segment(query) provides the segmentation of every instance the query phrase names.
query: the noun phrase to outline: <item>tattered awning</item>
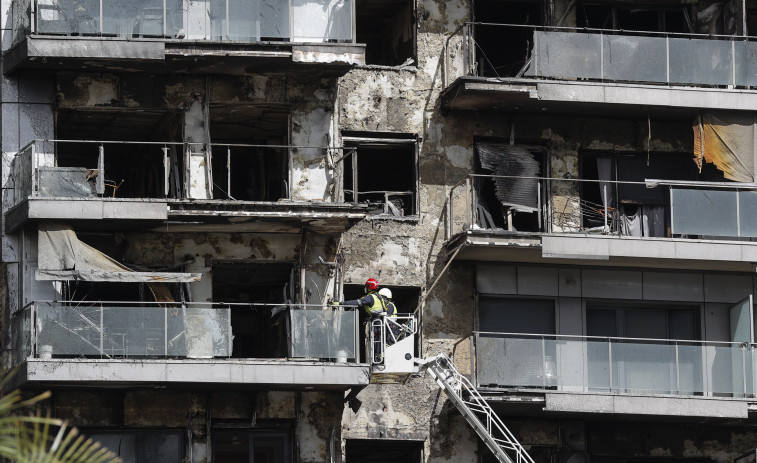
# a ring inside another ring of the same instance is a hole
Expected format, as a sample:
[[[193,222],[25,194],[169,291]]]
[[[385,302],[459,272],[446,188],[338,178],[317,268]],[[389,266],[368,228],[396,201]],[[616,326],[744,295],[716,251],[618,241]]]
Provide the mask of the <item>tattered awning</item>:
[[[754,115],[750,113],[743,115],[739,113],[710,111],[703,113],[697,117],[693,125],[694,135],[694,160],[701,172],[702,160],[713,164],[724,173],[725,178],[739,182],[749,183],[754,181],[755,120]]]
[[[77,280],[89,281],[139,283],[174,283],[199,281],[202,275],[198,273],[156,272],[140,272],[134,271],[96,249],[78,240],[75,232],[69,225],[53,223],[40,223],[38,237],[38,268],[34,278],[43,281],[54,281]]]

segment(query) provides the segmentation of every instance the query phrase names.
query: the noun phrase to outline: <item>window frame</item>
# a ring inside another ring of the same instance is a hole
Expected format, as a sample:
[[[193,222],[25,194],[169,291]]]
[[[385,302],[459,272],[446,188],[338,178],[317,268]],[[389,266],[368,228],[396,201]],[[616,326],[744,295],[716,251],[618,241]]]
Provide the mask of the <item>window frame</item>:
[[[346,151],[341,161],[341,196],[346,203],[345,186],[345,162],[349,156],[352,164],[352,183],[353,199],[352,203],[358,203],[359,198],[354,192],[359,193],[359,184],[357,181],[358,171],[355,167],[359,158],[360,147],[396,145],[398,147],[406,147],[412,145],[413,157],[411,161],[413,168],[412,174],[414,181],[412,206],[413,214],[398,216],[388,213],[385,203],[384,212],[376,215],[368,215],[366,219],[388,219],[400,221],[406,220],[417,221],[421,215],[420,204],[419,148],[418,134],[390,132],[353,133],[343,132],[342,137],[342,142],[345,148],[353,148],[350,153]],[[358,188],[354,187],[358,183]]]

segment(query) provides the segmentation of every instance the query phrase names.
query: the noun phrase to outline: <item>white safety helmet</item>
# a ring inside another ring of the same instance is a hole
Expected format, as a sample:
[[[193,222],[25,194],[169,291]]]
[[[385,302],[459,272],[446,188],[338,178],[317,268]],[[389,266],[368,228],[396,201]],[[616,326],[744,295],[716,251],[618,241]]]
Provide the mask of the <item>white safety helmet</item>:
[[[390,289],[386,288],[381,288],[378,293],[383,296],[389,299],[392,299],[392,293]]]

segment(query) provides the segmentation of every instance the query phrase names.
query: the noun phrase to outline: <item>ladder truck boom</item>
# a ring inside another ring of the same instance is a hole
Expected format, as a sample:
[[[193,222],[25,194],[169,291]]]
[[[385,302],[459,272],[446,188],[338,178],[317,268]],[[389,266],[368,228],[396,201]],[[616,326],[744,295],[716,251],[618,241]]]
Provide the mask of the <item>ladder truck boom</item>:
[[[379,317],[374,319],[367,326],[367,350],[371,364],[371,383],[394,383],[406,381],[409,376],[427,370],[470,425],[495,456],[500,463],[535,463],[522,446],[468,379],[459,372],[447,355],[441,354],[425,359],[415,358],[412,353],[415,346],[415,336],[418,330],[417,322],[414,315],[401,315],[397,317]]]

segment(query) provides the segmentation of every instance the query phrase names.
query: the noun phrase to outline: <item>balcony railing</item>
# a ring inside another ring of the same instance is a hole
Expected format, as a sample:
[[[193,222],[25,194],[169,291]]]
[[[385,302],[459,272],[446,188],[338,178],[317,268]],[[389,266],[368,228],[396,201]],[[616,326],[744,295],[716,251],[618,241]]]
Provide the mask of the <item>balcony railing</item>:
[[[757,183],[702,182],[649,179],[642,181],[625,181],[476,174],[470,174],[451,189],[448,203],[447,240],[462,230],[501,230],[550,233],[591,233],[608,235],[644,237],[716,238],[757,238]],[[525,213],[533,215],[527,227],[519,228],[512,219]],[[490,195],[485,197],[487,187]]]
[[[355,148],[273,145],[180,143],[172,142],[81,141],[75,140],[35,140],[26,146],[15,156],[13,168],[16,205],[29,197],[62,198],[74,198],[211,199],[237,201],[323,200],[323,194],[316,198],[294,197],[290,188],[292,167],[287,170],[289,150],[337,158],[343,153],[354,152]],[[258,169],[271,164],[262,181],[260,173],[256,173],[255,182],[250,178],[253,168]],[[323,177],[327,176],[328,163],[323,163]]]
[[[195,41],[230,41],[249,42],[272,41],[313,42],[355,42],[354,0],[243,0],[239,1],[225,0],[200,1],[194,0],[13,0],[13,23],[15,40],[19,40],[26,34],[128,37],[151,37]]]
[[[477,332],[474,336],[477,387],[523,387],[560,391],[631,394],[737,397],[754,397],[757,354],[754,345],[720,342],[538,335]]]
[[[40,301],[29,304],[13,318],[14,360],[17,364],[28,358],[73,358],[84,357],[114,359],[153,358],[239,358],[233,351],[234,328],[231,318],[232,309],[285,310],[284,316],[288,317],[286,356],[291,359],[327,360],[354,363],[359,359],[357,313],[354,309],[303,305],[277,306],[269,304],[177,303],[166,304],[123,302],[72,303]]]
[[[560,27],[540,27],[506,24],[478,23],[465,23],[448,43],[458,42],[462,48],[463,73],[467,76],[573,80],[577,79],[602,82],[629,82],[649,84],[711,86],[732,86],[746,88],[757,86],[757,66],[753,57],[757,54],[757,42],[754,37],[621,31],[596,29],[580,29]],[[519,60],[502,62],[492,55],[502,43],[521,43],[528,49]],[[448,44],[446,59],[449,64],[458,50]]]

